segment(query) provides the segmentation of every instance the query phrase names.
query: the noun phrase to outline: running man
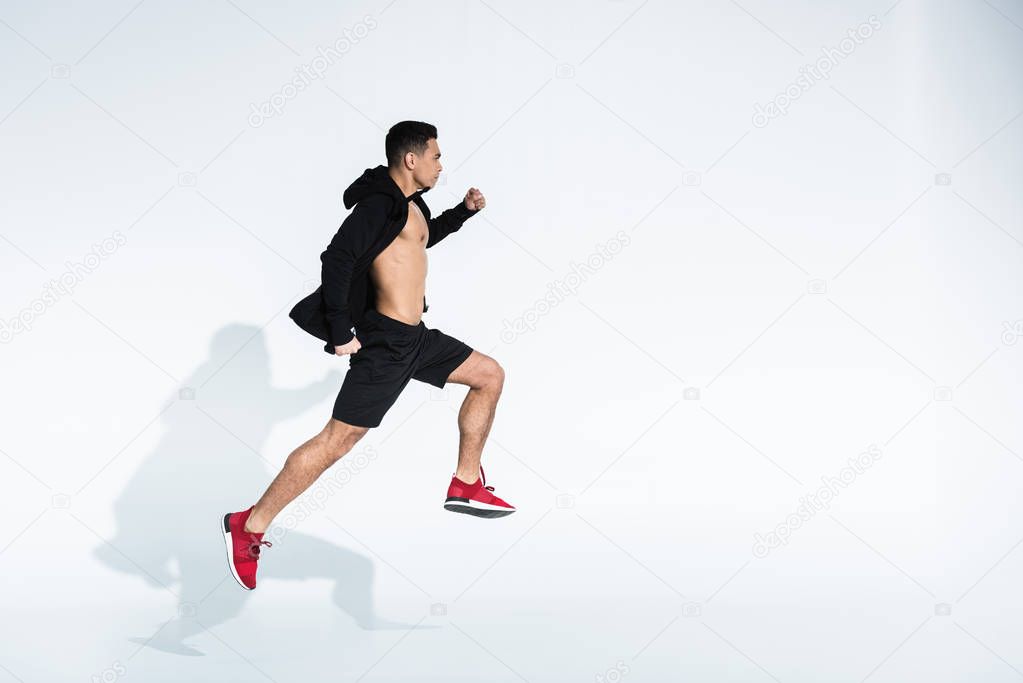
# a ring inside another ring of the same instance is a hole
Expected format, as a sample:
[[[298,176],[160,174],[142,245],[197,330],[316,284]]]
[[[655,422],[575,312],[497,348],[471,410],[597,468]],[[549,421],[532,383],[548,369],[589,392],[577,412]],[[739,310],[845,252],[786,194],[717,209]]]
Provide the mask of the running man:
[[[405,120],[391,127],[385,138],[386,165],[367,170],[343,192],[344,206],[352,210],[322,255],[321,287],[294,307],[290,315],[301,327],[327,341],[324,351],[349,358],[349,366],[330,418],[323,431],[291,452],[283,468],[256,504],[243,511],[223,515],[222,526],[231,573],[244,589],[254,590],[261,546],[273,545],[262,536],[281,510],[314,483],[323,472],[351,450],[370,428],[377,427],[411,378],[441,388],[449,382],[470,387],[458,413],[459,443],[458,459],[443,507],[448,510],[490,519],[511,514],[516,508],[491,493],[495,487],[487,486],[480,460],[503,386],[504,370],[495,360],[437,329],[427,329],[421,318],[426,309],[427,250],[452,233],[487,204],[480,190],[470,187],[461,203],[433,218],[421,195],[435,186],[442,168],[435,125]]]

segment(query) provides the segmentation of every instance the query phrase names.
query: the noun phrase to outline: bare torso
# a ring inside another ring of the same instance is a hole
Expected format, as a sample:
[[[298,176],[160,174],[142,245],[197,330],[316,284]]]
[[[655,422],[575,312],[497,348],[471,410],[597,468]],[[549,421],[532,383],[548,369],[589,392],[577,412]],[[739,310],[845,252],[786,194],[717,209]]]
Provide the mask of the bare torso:
[[[410,200],[407,221],[401,232],[374,260],[370,267],[369,274],[377,293],[376,308],[382,314],[411,325],[417,325],[422,318],[427,268],[426,244],[429,236],[428,227],[424,216],[415,202]]]

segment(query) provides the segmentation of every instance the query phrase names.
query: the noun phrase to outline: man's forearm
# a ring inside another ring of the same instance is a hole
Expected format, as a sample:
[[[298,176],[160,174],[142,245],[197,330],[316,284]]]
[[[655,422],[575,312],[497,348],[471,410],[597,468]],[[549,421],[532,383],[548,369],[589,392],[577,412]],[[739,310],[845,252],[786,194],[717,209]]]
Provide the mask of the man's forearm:
[[[333,250],[329,247],[321,255],[322,266],[321,270],[322,292],[327,322],[331,337],[331,342],[336,345],[343,345],[355,336],[351,331],[353,324],[350,313],[348,298],[354,266],[354,259],[341,250]]]
[[[431,247],[452,233],[458,231],[467,219],[475,215],[477,211],[466,207],[463,201],[459,204],[445,211],[435,218],[431,219],[429,223],[429,237],[427,248]]]
[[[387,219],[383,208],[380,204],[360,203],[344,221],[326,249],[321,255],[321,270],[322,294],[331,341],[334,345],[343,345],[355,337],[351,330],[353,323],[348,300],[357,261],[370,247],[374,226]]]

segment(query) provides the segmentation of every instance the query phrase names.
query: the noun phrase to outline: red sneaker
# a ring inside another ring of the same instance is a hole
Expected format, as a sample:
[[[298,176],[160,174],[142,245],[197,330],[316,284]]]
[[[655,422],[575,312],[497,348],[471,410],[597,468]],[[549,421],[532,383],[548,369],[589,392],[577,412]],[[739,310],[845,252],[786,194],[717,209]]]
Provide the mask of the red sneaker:
[[[444,508],[450,511],[488,518],[502,517],[515,512],[516,508],[491,493],[495,487],[485,485],[485,475],[481,466],[480,477],[473,483],[467,483],[453,476],[448,490]]]
[[[272,546],[272,542],[261,540],[264,534],[244,531],[244,526],[254,506],[244,511],[225,514],[222,523],[222,527],[227,553],[228,562],[231,573],[241,586],[247,590],[253,590],[256,585],[256,571],[262,545]]]

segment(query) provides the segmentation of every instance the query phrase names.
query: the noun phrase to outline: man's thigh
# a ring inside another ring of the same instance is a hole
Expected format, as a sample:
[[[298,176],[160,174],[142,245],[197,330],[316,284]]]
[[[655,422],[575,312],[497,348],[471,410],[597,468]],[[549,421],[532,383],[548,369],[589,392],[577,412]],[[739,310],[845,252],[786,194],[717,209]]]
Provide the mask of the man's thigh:
[[[455,381],[450,378],[457,369],[465,365],[474,354],[480,355],[464,342],[436,329],[429,329],[426,333],[423,349],[418,360],[417,368],[412,378],[442,389],[448,381]]]
[[[479,388],[503,384],[504,374],[503,369],[494,358],[480,352],[473,350],[469,356],[455,369],[450,374],[447,381],[453,383],[466,385],[472,388]]]
[[[325,441],[328,445],[332,447],[346,450],[354,446],[368,432],[370,428],[351,424],[331,417],[321,432],[319,438]]]
[[[377,427],[412,377],[413,364],[393,361],[389,357],[390,349],[385,345],[366,345],[350,358],[349,367],[334,405],[332,416],[334,420],[353,426],[367,428]]]

